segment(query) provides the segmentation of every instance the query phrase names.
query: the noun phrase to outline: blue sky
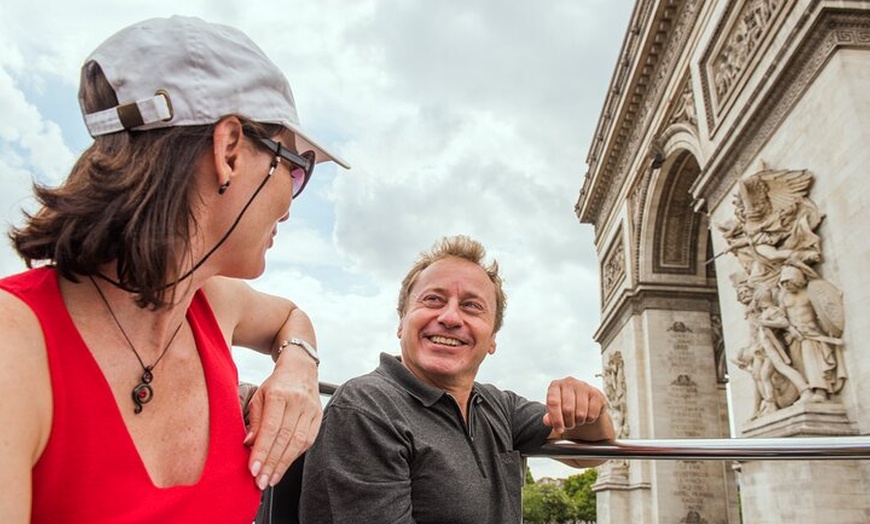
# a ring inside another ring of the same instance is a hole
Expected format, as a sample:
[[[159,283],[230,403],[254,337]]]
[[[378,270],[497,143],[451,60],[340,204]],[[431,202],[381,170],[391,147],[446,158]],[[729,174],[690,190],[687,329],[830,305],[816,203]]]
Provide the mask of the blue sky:
[[[510,303],[496,353],[483,363],[479,379],[542,400],[549,380],[572,375],[599,385],[600,355],[592,336],[599,323],[599,283],[592,227],[579,223],[573,211],[586,169],[585,160],[633,4],[625,0],[555,0],[537,5],[496,0],[423,2],[407,0],[247,2],[171,2],[163,0],[118,2],[48,0],[40,3],[4,2],[0,7],[0,146],[0,221],[17,223],[30,200],[30,182],[58,183],[90,140],[82,123],[76,100],[79,67],[94,47],[119,28],[148,17],[187,14],[240,27],[285,71],[294,90],[303,126],[353,165],[350,171],[321,163],[304,195],[292,204],[290,221],[281,224],[265,273],[253,286],[293,299],[310,314],[318,331],[322,380],[337,383],[375,368],[380,351],[397,353],[395,302],[401,278],[416,256],[443,235],[463,233],[482,241],[501,266]],[[260,381],[272,369],[269,358],[244,350],[234,351],[243,380]],[[534,459],[533,475],[563,476],[572,472],[551,461]],[[6,275],[24,267],[5,243],[0,248],[0,270]]]

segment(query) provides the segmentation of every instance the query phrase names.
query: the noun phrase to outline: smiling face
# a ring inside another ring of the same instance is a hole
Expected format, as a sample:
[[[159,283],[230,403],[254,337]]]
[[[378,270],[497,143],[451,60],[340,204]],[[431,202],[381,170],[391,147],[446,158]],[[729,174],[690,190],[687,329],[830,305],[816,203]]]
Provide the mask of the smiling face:
[[[496,346],[495,337],[496,295],[495,286],[481,267],[473,262],[454,257],[448,257],[435,262],[421,272],[409,292],[409,298],[398,329],[402,352],[402,362],[415,376],[426,383],[447,390],[471,387],[481,363],[488,354],[494,353]]]

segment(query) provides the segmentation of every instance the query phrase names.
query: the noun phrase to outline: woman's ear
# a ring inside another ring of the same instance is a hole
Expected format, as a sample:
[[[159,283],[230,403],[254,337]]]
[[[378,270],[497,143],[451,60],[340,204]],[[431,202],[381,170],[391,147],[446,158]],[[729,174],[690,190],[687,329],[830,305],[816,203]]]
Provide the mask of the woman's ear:
[[[215,170],[217,191],[222,194],[228,189],[236,169],[243,143],[244,134],[241,122],[237,117],[232,116],[220,120],[215,126],[213,134],[213,155]]]

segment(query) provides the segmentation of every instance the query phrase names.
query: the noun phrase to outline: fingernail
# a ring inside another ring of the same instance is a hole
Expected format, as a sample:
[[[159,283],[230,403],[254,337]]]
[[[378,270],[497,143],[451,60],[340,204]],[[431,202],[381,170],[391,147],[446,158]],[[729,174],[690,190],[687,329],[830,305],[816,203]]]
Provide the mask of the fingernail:
[[[243,445],[250,445],[252,441],[253,437],[253,431],[249,431],[246,435],[243,442]]]
[[[257,478],[257,484],[260,490],[265,490],[269,485],[269,480],[268,476],[264,474]]]
[[[275,486],[280,482],[281,478],[279,475],[275,474],[274,473],[270,481],[269,485],[274,487]]]
[[[251,466],[251,472],[252,476],[256,477],[258,475],[262,468],[262,463],[259,461],[255,461]]]

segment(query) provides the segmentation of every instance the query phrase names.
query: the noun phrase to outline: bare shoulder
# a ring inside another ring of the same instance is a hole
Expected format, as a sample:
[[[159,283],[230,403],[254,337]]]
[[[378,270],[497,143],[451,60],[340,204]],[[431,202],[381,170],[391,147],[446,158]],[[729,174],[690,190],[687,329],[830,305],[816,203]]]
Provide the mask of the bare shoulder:
[[[293,306],[291,301],[256,290],[243,280],[219,276],[210,278],[203,286],[202,290],[205,294],[212,308],[218,317],[244,318],[260,311],[277,308],[282,309]]]
[[[51,409],[51,383],[43,333],[38,319],[29,306],[16,297],[0,289],[0,333],[3,333],[3,348],[0,352],[0,398],[5,399],[0,405],[0,417],[4,420],[16,420],[14,427],[22,428],[32,420],[40,427],[45,421],[50,423]]]
[[[247,304],[251,301],[255,291],[245,282],[238,279],[217,276],[211,278],[203,285],[202,289],[212,308],[218,316],[222,316],[227,313],[244,310]]]
[[[256,290],[245,281],[224,277],[211,277],[202,288],[220,325],[227,338],[234,345],[246,347],[268,353],[278,332],[287,321],[291,313],[297,308],[292,301]]]
[[[3,344],[0,350],[0,413],[0,420],[7,421],[0,426],[0,484],[7,486],[0,498],[0,515],[26,515],[29,510],[31,495],[31,471],[44,450],[50,432],[52,412],[51,384],[44,340],[40,323],[31,309],[18,298],[0,289],[0,331],[3,335]]]

